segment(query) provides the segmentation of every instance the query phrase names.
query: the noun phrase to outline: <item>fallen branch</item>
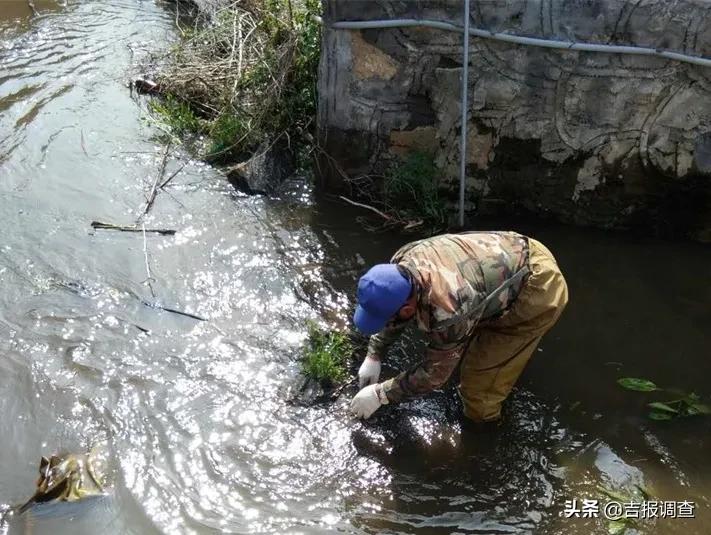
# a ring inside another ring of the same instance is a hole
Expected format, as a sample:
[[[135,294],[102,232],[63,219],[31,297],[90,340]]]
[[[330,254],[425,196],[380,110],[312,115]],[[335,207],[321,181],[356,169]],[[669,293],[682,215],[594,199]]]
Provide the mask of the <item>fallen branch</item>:
[[[155,298],[155,293],[152,286],[152,280],[153,280],[150,268],[147,246],[146,231],[145,224],[142,225],[143,243],[143,248],[145,264],[147,275],[146,282],[150,290],[152,297]]]
[[[177,230],[169,229],[145,229],[135,226],[123,226],[97,221],[91,221],[91,227],[95,229],[113,230],[125,232],[136,232],[157,233],[163,235],[174,235]]]
[[[81,130],[80,131],[80,145],[82,150],[86,157],[87,156],[88,158],[89,155],[86,149],[84,137],[83,133],[83,129]]]
[[[170,145],[169,143],[165,148],[165,149],[161,163],[159,172],[154,182],[150,193],[146,201],[146,204],[141,214],[137,217],[137,222],[141,220],[149,211],[153,204],[157,195],[158,184],[160,183],[163,178],[165,171]]]
[[[388,215],[374,207],[366,204],[356,202],[344,196],[339,196],[339,198],[352,205],[366,209],[370,210],[377,214],[386,220],[394,222],[399,222],[396,218]]]
[[[147,307],[161,310],[175,314],[191,318],[196,320],[203,321],[207,321],[207,319],[200,316],[194,314],[163,306],[156,303],[151,303],[142,299],[141,302]]]
[[[348,381],[344,383],[330,393],[327,397],[327,399],[332,401],[337,399],[346,388],[357,384],[358,378],[354,377]]]
[[[173,173],[163,182],[158,186],[161,190],[171,182],[173,178],[179,174],[182,170],[183,168],[187,166],[187,162],[186,162],[179,168]]]

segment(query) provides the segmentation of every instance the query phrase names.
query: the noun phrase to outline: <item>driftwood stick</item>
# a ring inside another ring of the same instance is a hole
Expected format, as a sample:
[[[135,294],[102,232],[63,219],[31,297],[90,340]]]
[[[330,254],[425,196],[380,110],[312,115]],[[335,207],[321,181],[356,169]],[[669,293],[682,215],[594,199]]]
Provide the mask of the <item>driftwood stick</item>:
[[[167,307],[161,305],[156,303],[152,303],[142,300],[141,303],[148,307],[161,310],[175,314],[191,318],[196,320],[203,321],[207,321],[207,319],[197,315],[190,313]]]
[[[97,221],[91,221],[91,227],[95,229],[113,230],[125,232],[134,232],[157,233],[163,235],[174,235],[177,230],[169,229],[143,229],[136,226],[125,226]]]
[[[337,388],[330,394],[329,399],[333,400],[337,399],[346,388],[353,385],[357,384],[358,378],[354,377],[348,381],[344,383]]]
[[[162,181],[165,171],[167,160],[168,155],[170,148],[170,144],[168,144],[165,149],[161,163],[159,172],[154,182],[148,197],[146,203],[142,212],[137,218],[137,222],[141,220],[150,210],[154,202],[157,195],[158,184]]]
[[[148,254],[146,234],[145,224],[142,224],[143,242],[143,246],[144,258],[147,275],[146,282],[150,290],[152,297],[155,298],[155,293],[153,289],[152,282],[152,276],[150,268],[149,258]]]
[[[83,133],[83,129],[81,130],[80,131],[80,145],[82,150],[86,157],[87,156],[88,158],[89,155],[86,149],[84,137]]]
[[[339,198],[352,205],[366,209],[372,211],[388,221],[396,221],[396,219],[388,215],[374,207],[369,205],[353,201],[344,196],[339,196]]]
[[[186,162],[174,172],[164,181],[159,185],[159,189],[162,189],[169,184],[172,180],[176,176],[181,172],[183,168],[187,166],[187,162]]]

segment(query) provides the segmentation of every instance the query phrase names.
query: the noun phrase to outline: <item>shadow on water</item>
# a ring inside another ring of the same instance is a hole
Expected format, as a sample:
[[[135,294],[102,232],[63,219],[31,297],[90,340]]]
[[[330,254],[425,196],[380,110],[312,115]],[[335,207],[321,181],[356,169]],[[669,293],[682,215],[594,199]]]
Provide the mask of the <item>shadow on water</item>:
[[[144,102],[132,100],[124,84],[134,51],[154,48],[172,40],[173,15],[154,1],[76,1],[30,19],[20,12],[2,25],[0,96],[0,217],[6,230],[0,245],[0,434],[0,504],[16,505],[32,494],[39,456],[61,449],[81,451],[98,442],[107,442],[116,478],[106,502],[49,506],[0,526],[0,533],[21,529],[30,520],[36,533],[288,533],[607,533],[603,520],[559,518],[567,499],[599,496],[598,485],[619,490],[641,483],[660,499],[696,501],[697,521],[661,520],[641,527],[643,533],[702,535],[710,519],[709,420],[657,423],[645,420],[645,396],[621,390],[614,381],[624,375],[648,377],[661,385],[681,387],[708,398],[710,285],[698,283],[711,259],[709,248],[527,222],[481,222],[482,228],[511,228],[532,234],[552,248],[568,280],[572,299],[560,323],[544,340],[506,407],[502,428],[482,435],[462,428],[456,396],[451,389],[383,410],[370,422],[354,422],[347,415],[348,392],[331,405],[308,408],[285,403],[298,379],[298,356],[305,338],[307,317],[338,327],[347,327],[358,277],[371,264],[384,261],[410,236],[365,233],[356,221],[359,210],[313,196],[304,181],[291,181],[275,199],[238,195],[218,172],[171,149],[167,173],[187,164],[159,197],[145,224],[177,229],[175,236],[144,236],[89,230],[92,219],[131,224],[139,214],[164,152],[146,118]],[[412,334],[388,358],[384,372],[388,376],[415,362],[423,341]],[[148,301],[206,318],[200,321],[143,304]]]

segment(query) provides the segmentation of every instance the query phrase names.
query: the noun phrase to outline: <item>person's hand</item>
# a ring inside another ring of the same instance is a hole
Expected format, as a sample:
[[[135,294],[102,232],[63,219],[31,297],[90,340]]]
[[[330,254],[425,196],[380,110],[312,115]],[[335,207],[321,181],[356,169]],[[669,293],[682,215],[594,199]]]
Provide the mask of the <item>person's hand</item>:
[[[381,370],[381,365],[380,360],[369,356],[366,356],[361,365],[358,371],[359,385],[361,389],[368,385],[374,384],[378,382]]]
[[[382,389],[382,384],[375,384],[369,385],[359,391],[353,398],[350,405],[350,412],[356,417],[366,419],[370,417],[380,406],[388,403],[388,399]]]

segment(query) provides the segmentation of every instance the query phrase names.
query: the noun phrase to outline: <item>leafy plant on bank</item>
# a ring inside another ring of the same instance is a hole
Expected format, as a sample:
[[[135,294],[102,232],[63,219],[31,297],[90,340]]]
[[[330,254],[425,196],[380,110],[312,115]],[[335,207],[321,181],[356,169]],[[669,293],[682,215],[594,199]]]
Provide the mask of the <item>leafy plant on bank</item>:
[[[711,414],[711,406],[702,402],[700,397],[695,393],[689,393],[676,389],[667,389],[661,388],[651,381],[646,379],[638,378],[627,377],[618,379],[617,383],[625,389],[642,392],[665,392],[669,395],[673,395],[674,399],[667,399],[663,401],[654,401],[647,404],[650,409],[648,417],[654,420],[669,420],[699,415],[707,415]]]
[[[392,206],[407,218],[421,220],[427,225],[436,228],[442,228],[446,223],[447,219],[445,205],[439,195],[436,177],[437,170],[432,157],[428,154],[420,152],[414,152],[409,154],[398,164],[392,167],[386,172],[383,182],[383,197],[386,203]]]
[[[302,361],[302,370],[305,376],[318,382],[325,386],[333,386],[345,379],[347,375],[347,361],[352,351],[351,343],[347,334],[336,331],[326,331],[310,320],[307,324],[308,332],[307,342]]]
[[[188,104],[171,95],[168,95],[162,99],[152,100],[149,104],[149,108],[152,113],[176,135],[181,137],[191,133],[199,133],[204,130],[204,126],[199,118]]]
[[[447,212],[445,203],[439,192],[437,177],[438,171],[432,155],[424,152],[415,151],[392,163],[382,175],[363,175],[351,178],[341,171],[342,176],[351,189],[351,194],[357,197],[360,203],[344,197],[340,197],[349,203],[366,209],[379,216],[378,225],[373,225],[371,221],[363,217],[357,217],[358,222],[367,230],[374,231],[392,229],[425,231],[430,234],[435,234],[447,226]]]

